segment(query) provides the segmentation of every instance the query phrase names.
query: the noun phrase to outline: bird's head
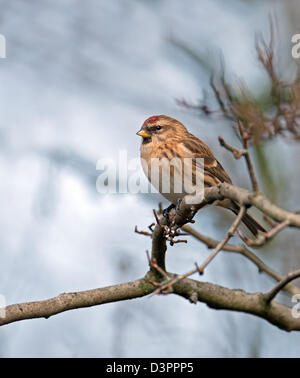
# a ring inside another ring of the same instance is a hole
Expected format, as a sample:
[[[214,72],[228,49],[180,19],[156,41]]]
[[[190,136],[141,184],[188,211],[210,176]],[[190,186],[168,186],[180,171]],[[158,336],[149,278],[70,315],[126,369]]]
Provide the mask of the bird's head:
[[[185,126],[175,119],[164,115],[159,115],[157,116],[152,116],[145,120],[140,130],[137,134],[143,138],[143,145],[151,142],[157,143],[155,142],[161,142],[166,141],[171,138],[182,135],[187,133]]]

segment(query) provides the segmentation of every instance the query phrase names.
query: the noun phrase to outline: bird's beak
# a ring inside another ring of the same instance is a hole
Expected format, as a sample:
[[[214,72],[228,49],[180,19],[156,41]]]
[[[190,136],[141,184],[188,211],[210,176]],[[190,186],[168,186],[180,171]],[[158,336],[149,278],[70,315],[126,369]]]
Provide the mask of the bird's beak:
[[[150,137],[150,135],[147,131],[143,130],[140,130],[140,131],[136,133],[138,135],[142,137],[142,138],[146,138]]]

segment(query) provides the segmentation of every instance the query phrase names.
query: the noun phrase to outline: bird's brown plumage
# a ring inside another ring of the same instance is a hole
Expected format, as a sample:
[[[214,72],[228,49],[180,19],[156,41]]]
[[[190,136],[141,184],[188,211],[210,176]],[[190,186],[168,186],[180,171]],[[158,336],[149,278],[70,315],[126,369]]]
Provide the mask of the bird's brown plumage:
[[[151,183],[151,172],[150,167],[151,159],[155,158],[172,160],[174,158],[178,158],[182,161],[186,158],[192,158],[193,182],[196,175],[197,169],[200,168],[198,158],[204,158],[204,187],[211,187],[223,182],[232,183],[231,179],[222,166],[205,143],[189,132],[182,123],[175,119],[164,115],[149,117],[143,124],[141,130],[137,133],[143,137],[141,146],[141,154],[143,169]],[[256,222],[247,212],[242,220],[253,234],[257,236],[258,230],[265,231],[263,227]],[[176,203],[179,197],[183,197],[186,193],[167,193],[163,192],[160,184],[152,183],[171,202]],[[235,203],[229,200],[215,202],[215,205],[227,208],[231,210],[236,214],[239,210],[239,206]]]

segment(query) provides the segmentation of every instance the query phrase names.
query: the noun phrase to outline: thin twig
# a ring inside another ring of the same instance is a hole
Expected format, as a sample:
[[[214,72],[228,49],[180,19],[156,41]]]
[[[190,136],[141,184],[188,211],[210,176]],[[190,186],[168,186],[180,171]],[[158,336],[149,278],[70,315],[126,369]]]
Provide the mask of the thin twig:
[[[152,233],[150,233],[146,231],[138,230],[137,226],[135,226],[135,231],[134,229],[135,233],[137,233],[143,235],[152,237]]]
[[[264,220],[269,226],[273,228],[274,226],[275,228],[277,224],[273,221],[272,220],[272,219],[265,214],[263,214],[263,218]]]
[[[148,227],[148,228],[151,232],[152,234],[153,232],[153,228],[155,225],[155,223],[151,223]]]
[[[237,149],[233,147],[226,142],[225,141],[223,137],[219,136],[219,142],[222,147],[231,152],[236,159],[240,159],[243,155],[245,158],[250,177],[253,189],[255,193],[259,191],[258,184],[250,157],[248,149],[249,136],[245,130],[244,126],[241,120],[238,120],[238,128],[242,142],[243,146],[243,149]]]
[[[199,273],[203,275],[205,267],[214,259],[214,258],[223,248],[225,244],[229,241],[230,238],[234,236],[234,234],[238,227],[242,219],[246,212],[246,208],[245,206],[241,206],[241,207],[238,214],[236,218],[232,224],[226,235],[223,239],[224,240],[220,241],[212,253],[202,264],[199,268]]]
[[[280,274],[275,271],[268,266],[259,258],[243,244],[233,245],[235,244],[225,244],[222,249],[223,251],[240,254],[257,266],[259,273],[264,272],[275,280],[280,282],[284,277]],[[218,241],[212,238],[202,234],[194,229],[189,225],[185,225],[181,228],[186,231],[191,235],[206,245],[210,249],[214,248],[218,245]],[[290,283],[285,286],[283,290],[293,295],[300,293],[300,288]]]
[[[212,203],[217,200],[230,199],[238,203],[247,207],[254,206],[259,210],[264,213],[277,222],[282,222],[289,218],[290,223],[290,227],[295,227],[300,228],[300,216],[292,212],[283,209],[277,206],[269,200],[261,193],[254,193],[242,188],[234,186],[228,183],[221,183],[216,186],[205,188],[205,193],[204,197],[207,204]]]
[[[219,141],[220,145],[229,151],[233,153],[234,157],[237,159],[239,159],[246,154],[247,154],[248,151],[244,149],[240,150],[237,149],[231,146],[227,143],[225,141],[223,137],[219,136]]]
[[[179,275],[165,283],[159,288],[155,290],[154,294],[161,293],[168,289],[174,284],[181,280],[190,276],[198,272],[203,275],[205,268],[220,251],[223,247],[234,234],[242,219],[246,212],[246,207],[242,206],[235,220],[230,228],[227,233],[225,237],[217,246],[212,253],[199,268],[197,263],[195,268],[183,274]]]
[[[264,298],[267,303],[270,303],[281,290],[290,282],[295,279],[300,277],[300,269],[293,272],[288,273],[275,287],[274,285],[274,288],[265,294],[264,293]]]
[[[238,128],[242,139],[243,147],[246,152],[244,155],[252,184],[252,186],[254,193],[259,192],[258,182],[257,181],[253,166],[250,157],[248,149],[248,145],[249,137],[245,130],[244,126],[241,120],[239,118],[238,123]]]
[[[165,292],[165,290],[169,289],[173,285],[181,280],[190,276],[198,272],[198,266],[195,266],[197,267],[183,274],[177,275],[176,276],[176,277],[163,284],[157,289],[153,292],[153,294],[157,294]]]
[[[158,265],[156,260],[155,259],[151,259],[149,263],[149,266],[152,267],[158,271],[165,279],[170,280],[170,278],[167,273],[166,271],[165,271]]]
[[[162,226],[157,213],[155,209],[153,209],[153,213],[156,220],[156,223],[162,228],[164,227]]]
[[[170,243],[171,246],[175,245],[173,244],[182,243],[187,243],[187,240],[179,239],[174,240],[174,238],[172,237],[168,237],[167,239]]]
[[[240,237],[247,245],[252,247],[254,248],[258,248],[263,246],[269,241],[275,237],[279,232],[290,225],[290,223],[289,219],[287,219],[279,224],[278,224],[269,231],[264,233],[260,233],[260,235],[254,240],[250,239],[246,236],[239,230],[238,231]]]
[[[226,115],[228,111],[227,110],[226,106],[223,101],[221,96],[220,92],[214,82],[214,80],[213,73],[210,77],[210,84],[213,91],[216,99],[218,103],[223,114]]]

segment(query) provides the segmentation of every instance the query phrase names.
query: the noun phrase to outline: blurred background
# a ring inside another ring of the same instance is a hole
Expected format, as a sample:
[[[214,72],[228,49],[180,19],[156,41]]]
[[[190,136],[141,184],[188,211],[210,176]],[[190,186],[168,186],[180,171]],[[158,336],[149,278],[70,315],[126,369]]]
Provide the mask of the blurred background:
[[[133,232],[135,225],[144,230],[154,220],[152,211],[159,201],[168,204],[158,195],[100,195],[96,189],[96,161],[103,157],[117,159],[120,149],[127,150],[129,159],[139,156],[140,139],[135,134],[145,119],[154,114],[166,114],[178,119],[209,145],[237,185],[251,188],[244,162],[234,160],[231,154],[218,146],[218,135],[222,135],[230,144],[240,146],[229,122],[202,117],[196,112],[179,106],[175,99],[198,101],[209,88],[209,72],[215,65],[222,50],[229,78],[243,77],[252,92],[260,97],[270,83],[256,58],[254,43],[255,32],[269,33],[268,15],[276,14],[280,34],[279,49],[280,64],[285,75],[292,71],[295,63],[291,57],[291,36],[300,31],[300,1],[288,1],[204,0],[200,2],[196,0],[41,0],[0,0],[0,33],[6,37],[7,59],[0,59],[0,102],[1,106],[0,129],[0,192],[1,258],[0,293],[6,297],[7,304],[51,298],[63,292],[83,290],[116,284],[142,277],[147,269],[146,249],[150,248],[150,240]],[[249,315],[209,309],[205,304],[192,305],[182,298],[170,295],[140,299],[67,312],[48,319],[27,320],[0,328],[0,357],[299,357],[300,335],[279,330],[265,321]],[[261,184],[266,194],[284,208],[296,210],[299,198],[300,144],[288,140],[276,139],[263,144],[263,157],[253,150]],[[221,253],[208,268],[203,280],[249,291],[267,291],[275,284],[270,278],[257,272],[257,268],[241,256]],[[269,247],[256,253],[269,265],[283,274],[300,266],[298,231],[286,230]],[[209,253],[205,246],[191,239],[189,243],[169,247],[167,255],[167,269],[180,274],[192,268],[195,261],[202,262]],[[233,217],[219,209],[204,209],[197,217],[195,227],[203,233],[215,238],[221,238]],[[290,301],[283,294],[281,300]]]

